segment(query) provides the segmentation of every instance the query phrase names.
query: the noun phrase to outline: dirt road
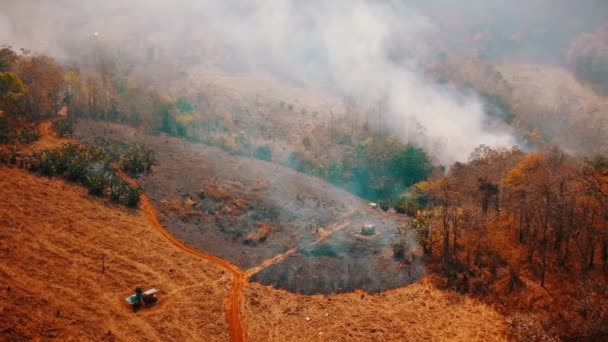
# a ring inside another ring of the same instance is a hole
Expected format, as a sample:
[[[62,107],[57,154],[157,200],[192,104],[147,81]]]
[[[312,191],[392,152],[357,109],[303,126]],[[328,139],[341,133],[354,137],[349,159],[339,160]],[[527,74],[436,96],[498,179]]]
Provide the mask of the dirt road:
[[[245,341],[240,314],[240,301],[247,278],[245,273],[239,268],[228,261],[206,253],[193,249],[177,239],[172,235],[160,224],[156,210],[147,196],[142,194],[140,200],[141,204],[141,208],[145,213],[147,218],[155,231],[165,238],[172,244],[179,249],[193,256],[207,260],[224,268],[231,272],[233,276],[232,290],[226,304],[226,308],[227,318],[230,329],[231,341]],[[134,186],[139,186],[137,182],[126,174],[121,169],[116,168],[118,175],[129,183]]]
[[[272,258],[265,260],[260,264],[245,271],[245,274],[249,277],[259,272],[264,269],[276,264],[280,262],[289,256],[293,254],[306,248],[309,248],[318,244],[323,241],[337,231],[346,227],[352,223],[349,221],[345,221],[345,222],[333,224],[325,228],[320,229],[319,232],[320,237],[312,242],[301,246],[297,246],[288,250],[285,252],[277,255]],[[350,216],[353,212],[352,212],[344,216],[346,217]]]

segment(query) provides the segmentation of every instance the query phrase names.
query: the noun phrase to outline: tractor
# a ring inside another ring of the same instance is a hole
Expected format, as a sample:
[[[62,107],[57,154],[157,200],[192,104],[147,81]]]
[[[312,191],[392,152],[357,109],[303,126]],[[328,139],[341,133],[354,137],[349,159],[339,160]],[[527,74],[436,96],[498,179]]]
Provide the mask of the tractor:
[[[156,295],[159,291],[157,289],[153,288],[143,292],[141,288],[137,287],[135,290],[135,293],[129,296],[125,299],[127,303],[131,306],[135,313],[140,307],[144,306],[149,307],[154,305],[158,300]]]

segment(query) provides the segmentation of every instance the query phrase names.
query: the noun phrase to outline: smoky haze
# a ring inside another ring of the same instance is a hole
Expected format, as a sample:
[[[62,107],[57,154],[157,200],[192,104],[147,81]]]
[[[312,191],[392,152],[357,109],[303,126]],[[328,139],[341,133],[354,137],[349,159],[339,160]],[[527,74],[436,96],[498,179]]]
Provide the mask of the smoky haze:
[[[460,33],[493,30],[508,33],[509,24],[521,24],[529,28],[536,15],[525,10],[527,2],[517,1],[509,6],[496,1],[467,1],[461,6],[445,5],[446,1],[377,1],[371,0],[297,1],[293,0],[183,1],[138,0],[126,1],[5,1],[0,10],[0,43],[49,53],[63,60],[77,59],[86,55],[102,42],[106,47],[119,51],[136,62],[145,56],[145,50],[154,45],[164,59],[183,64],[185,59],[190,63],[210,64],[233,71],[262,69],[272,73],[281,79],[331,89],[334,94],[351,99],[366,112],[379,111],[378,125],[389,129],[407,142],[419,143],[443,164],[465,159],[478,144],[512,146],[516,142],[510,131],[484,114],[482,101],[474,94],[463,92],[449,85],[440,86],[425,75],[424,67],[440,56],[440,49],[463,43]],[[579,7],[572,30],[563,27],[554,34],[544,51],[542,45],[535,47],[554,57],[568,36],[591,29],[598,20],[594,8],[601,5],[592,1]],[[532,9],[549,23],[552,15],[545,13],[551,2],[536,1]],[[462,22],[468,14],[472,20],[469,26]],[[560,1],[556,7],[568,9],[566,2]],[[521,51],[529,51],[529,44],[521,44]],[[445,13],[451,9],[460,14],[450,16]]]

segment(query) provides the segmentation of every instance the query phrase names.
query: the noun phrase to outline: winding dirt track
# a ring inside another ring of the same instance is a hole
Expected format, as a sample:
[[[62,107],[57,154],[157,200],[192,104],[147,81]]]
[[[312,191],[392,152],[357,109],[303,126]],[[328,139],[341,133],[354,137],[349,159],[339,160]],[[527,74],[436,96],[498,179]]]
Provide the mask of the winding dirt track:
[[[154,229],[176,247],[185,252],[196,257],[207,260],[228,270],[233,276],[233,284],[231,292],[226,304],[226,313],[230,331],[231,341],[244,341],[245,339],[240,316],[240,300],[247,278],[245,273],[239,268],[228,261],[206,253],[193,249],[177,239],[172,235],[160,224],[156,210],[147,196],[148,195],[142,194],[140,200],[142,209],[145,213],[149,221]],[[133,186],[139,186],[137,182],[118,168],[116,168],[118,175]]]

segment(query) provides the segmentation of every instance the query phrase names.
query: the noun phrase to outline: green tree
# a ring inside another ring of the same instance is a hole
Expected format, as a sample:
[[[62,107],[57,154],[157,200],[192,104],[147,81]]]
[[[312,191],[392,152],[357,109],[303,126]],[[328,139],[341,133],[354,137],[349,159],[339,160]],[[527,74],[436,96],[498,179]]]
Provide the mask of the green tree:
[[[269,146],[265,145],[261,145],[255,150],[254,155],[257,158],[262,160],[271,161],[272,159],[272,152]]]
[[[9,71],[12,64],[13,63],[18,59],[18,55],[9,47],[10,48],[4,48],[0,49],[0,72],[4,72]]]
[[[13,118],[19,115],[23,107],[25,97],[28,92],[28,88],[16,74],[8,72],[0,72],[0,109]]]
[[[194,109],[192,105],[186,98],[182,97],[179,97],[176,102],[176,106],[179,111],[183,113],[193,113],[194,111]]]
[[[427,178],[430,174],[432,170],[432,167],[427,155],[421,148],[409,145],[390,160],[389,165],[390,170],[393,175],[401,184],[403,186],[407,187]]]

